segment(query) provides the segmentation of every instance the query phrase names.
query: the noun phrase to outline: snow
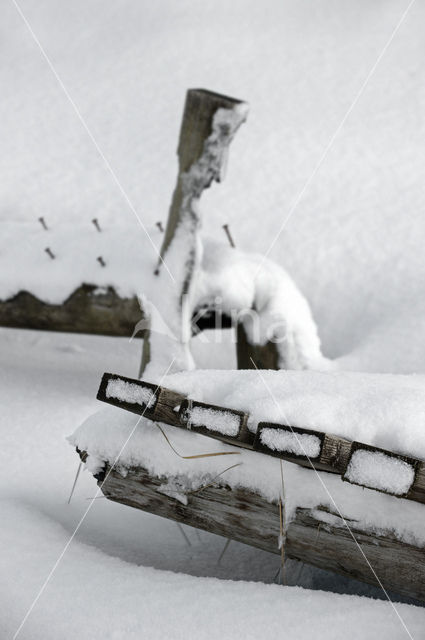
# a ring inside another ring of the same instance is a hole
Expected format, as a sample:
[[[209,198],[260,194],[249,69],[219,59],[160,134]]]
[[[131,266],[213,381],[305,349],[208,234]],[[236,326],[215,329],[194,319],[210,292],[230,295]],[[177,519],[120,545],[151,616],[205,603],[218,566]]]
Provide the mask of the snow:
[[[225,435],[236,437],[239,433],[241,422],[241,418],[240,416],[228,411],[223,411],[197,406],[188,408],[185,418],[187,420],[188,428],[195,426],[204,426],[206,429],[216,431]]]
[[[387,638],[397,640],[406,634],[390,603],[352,595],[336,595],[322,590],[382,597],[381,590],[309,567],[288,559],[286,569],[288,584],[306,587],[283,587],[271,584],[279,566],[279,557],[232,541],[221,563],[217,563],[225,541],[217,536],[185,527],[190,547],[173,522],[102,499],[91,500],[96,494],[96,484],[90,473],[81,473],[71,504],[66,504],[78,464],[77,456],[64,437],[100,405],[94,398],[103,370],[119,371],[130,377],[137,368],[141,351],[125,339],[2,329],[0,333],[0,401],[2,408],[0,419],[3,458],[0,470],[0,497],[2,520],[0,531],[0,637],[11,639],[89,505],[88,513],[18,636],[19,640],[60,640],[104,638],[186,638],[194,627],[198,637],[210,640],[238,637],[272,639],[281,634],[283,626],[288,639],[310,639],[313,624],[316,637],[355,640],[373,640],[382,633]],[[192,481],[187,478],[182,490],[193,489],[215,476],[210,459],[181,461],[181,468],[159,431],[147,423],[134,435],[147,455],[156,455],[171,474],[197,468],[198,477]],[[361,512],[365,500],[369,515],[369,526],[373,528],[375,520],[390,524],[396,498],[344,484],[352,499],[352,513]],[[191,453],[218,450],[222,443],[167,427],[169,438],[182,452]],[[103,429],[105,447],[120,418],[127,424],[119,428],[125,438],[138,417],[108,405],[104,416],[112,419],[98,422],[99,436]],[[391,593],[396,608],[415,640],[421,637],[425,616],[424,609],[398,603],[400,598]],[[319,484],[307,470],[284,464],[285,479],[305,484],[306,503],[310,492],[320,492]],[[407,536],[415,518],[423,539],[423,506],[396,500],[403,505],[402,522]],[[279,492],[280,476],[278,461],[270,458],[273,484]],[[236,469],[222,475],[228,482]],[[229,465],[222,462],[220,472]]]
[[[183,372],[167,376],[161,384],[194,400],[239,410],[249,413],[248,427],[255,432],[259,422],[269,422],[326,432],[405,455],[425,459],[425,434],[422,426],[425,420],[425,375],[384,375],[354,372],[285,371],[225,370],[218,371],[198,370],[194,372]]]
[[[413,483],[415,475],[415,468],[409,463],[398,458],[392,457],[380,452],[369,451],[364,449],[359,448],[352,453],[344,478],[351,482],[391,493],[395,495],[406,495]]]
[[[248,407],[253,418],[282,422],[282,412],[301,427],[322,429],[330,424],[362,441],[423,457],[423,376],[379,376],[341,373],[345,370],[398,373],[425,373],[425,316],[423,248],[425,71],[421,61],[425,5],[415,2],[310,182],[311,175],[407,6],[403,0],[387,3],[272,0],[266,7],[252,0],[146,3],[20,1],[21,7],[119,182],[121,191],[68,102],[12,3],[5,3],[0,27],[6,63],[1,68],[0,300],[26,289],[49,303],[62,301],[83,282],[116,289],[121,296],[147,295],[157,256],[135,213],[158,249],[163,238],[155,222],[165,222],[176,173],[176,144],[186,88],[199,85],[248,100],[251,115],[232,143],[226,180],[202,196],[205,234],[222,241],[224,223],[228,223],[239,251],[264,255],[274,241],[269,257],[287,270],[310,304],[325,356],[337,360],[338,373],[309,374],[306,390],[297,372],[266,380],[279,402],[276,408],[251,371],[240,374],[241,385],[229,388],[232,372],[213,373],[214,387],[208,390],[206,372],[166,380],[199,400],[243,409],[249,388],[257,401]],[[265,637],[316,638],[405,638],[405,630],[388,602],[271,585],[279,558],[232,542],[221,565],[216,565],[224,540],[189,530],[190,548],[172,522],[93,497],[96,486],[89,472],[81,475],[71,506],[66,504],[77,466],[76,455],[64,438],[99,408],[94,398],[104,370],[136,376],[141,352],[136,343],[106,338],[1,330],[0,425],[4,456],[0,470],[1,529],[0,636],[11,638],[89,504],[91,509],[19,635],[19,639],[186,637],[194,627],[198,638]],[[325,477],[334,499],[367,529],[393,528],[402,539],[424,545],[423,506]],[[180,461],[156,428],[142,421],[134,434],[136,447],[123,452],[122,474],[134,458],[167,476],[185,475],[195,483],[216,473],[218,460]],[[135,423],[132,415],[110,407],[84,425],[84,438],[93,445],[92,463],[116,455]],[[279,462],[271,458],[264,470],[253,453],[243,452],[235,457],[244,463],[223,476],[227,482],[257,487],[272,500],[280,491]],[[284,463],[289,513],[298,505],[332,504],[315,474]],[[312,569],[288,562],[288,579],[307,587],[383,596],[378,590]],[[229,335],[219,346],[210,334],[208,342],[195,341],[193,365],[219,369],[235,363]],[[166,433],[184,453],[215,451],[222,444],[169,428]],[[424,609],[395,605],[415,640],[423,635]],[[249,299],[260,293],[248,282]],[[46,219],[48,232],[38,223],[40,215]],[[56,254],[53,261],[45,254],[47,246]],[[233,278],[224,262],[221,273]],[[90,220],[99,218],[100,234]]]
[[[270,640],[281,635],[284,627],[286,636],[299,640],[310,640],[313,620],[316,637],[338,640],[343,636],[351,640],[372,640],[383,633],[388,640],[398,640],[405,637],[405,631],[387,603],[353,596],[345,596],[274,585],[196,577],[137,565],[78,539],[73,543],[64,557],[59,568],[18,637],[23,640],[32,640],[60,638],[66,640],[77,637],[86,640],[102,637],[115,640],[138,640],[144,637],[154,640],[192,638],[194,629],[199,640],[218,640],[241,637],[254,640],[260,636]],[[69,537],[69,532],[49,516],[31,506],[6,501],[1,504],[5,520],[0,533],[1,543],[10,549],[3,557],[2,570],[14,579],[1,583],[0,594],[3,603],[0,627],[3,638],[11,638],[53,560],[58,557]],[[420,638],[423,629],[424,609],[397,603],[397,610],[414,638]],[[171,532],[178,541],[173,551],[185,555],[185,543],[173,524]],[[205,538],[202,545],[193,539],[191,553],[208,554],[208,542]],[[21,523],[18,531],[11,523]],[[156,520],[156,527],[166,520]],[[308,606],[309,616],[304,615]]]
[[[128,403],[137,404],[150,408],[156,401],[156,395],[152,390],[147,387],[128,382],[118,378],[111,378],[108,382],[105,393],[107,398],[114,398]]]
[[[317,329],[308,303],[291,278],[282,267],[268,260],[259,254],[251,254],[237,250],[223,244],[206,240],[201,270],[196,285],[196,298],[200,306],[219,301],[219,305],[227,314],[243,323],[248,338],[252,344],[264,344],[269,341],[276,345],[279,356],[278,363],[281,368],[300,369],[329,369],[332,365],[322,354]]]
[[[321,442],[318,437],[310,434],[305,434],[276,428],[262,427],[260,434],[260,442],[265,446],[274,451],[285,452],[299,456],[309,457],[311,459],[319,457],[321,447]]]

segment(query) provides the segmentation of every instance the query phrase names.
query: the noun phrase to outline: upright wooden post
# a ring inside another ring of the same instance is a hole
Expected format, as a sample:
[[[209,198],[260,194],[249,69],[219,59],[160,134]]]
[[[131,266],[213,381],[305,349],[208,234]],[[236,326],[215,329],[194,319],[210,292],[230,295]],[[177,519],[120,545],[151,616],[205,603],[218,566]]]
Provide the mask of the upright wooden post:
[[[190,319],[192,311],[190,298],[192,280],[196,267],[200,259],[200,243],[198,237],[201,220],[198,203],[204,189],[208,188],[213,181],[220,182],[224,177],[228,148],[237,130],[247,117],[249,107],[245,102],[202,89],[192,89],[187,92],[177,153],[179,164],[177,182],[173,195],[159,260],[155,274],[170,279],[170,273],[174,281],[172,288],[168,287],[170,300],[154,302],[172,330],[186,348],[190,337]],[[148,334],[145,338],[140,374],[142,374],[149,360],[155,360],[155,350],[152,343],[152,335]],[[164,273],[164,261],[169,273]]]
[[[219,182],[223,179],[228,148],[239,126],[245,121],[248,111],[247,103],[203,89],[192,89],[187,91],[177,152],[179,163],[177,182],[173,195],[161,251],[161,258],[165,258],[179,225],[189,220],[195,229],[200,223],[199,212],[194,209],[194,202],[200,198],[202,191],[210,186],[213,180]],[[217,117],[222,110],[222,118]]]

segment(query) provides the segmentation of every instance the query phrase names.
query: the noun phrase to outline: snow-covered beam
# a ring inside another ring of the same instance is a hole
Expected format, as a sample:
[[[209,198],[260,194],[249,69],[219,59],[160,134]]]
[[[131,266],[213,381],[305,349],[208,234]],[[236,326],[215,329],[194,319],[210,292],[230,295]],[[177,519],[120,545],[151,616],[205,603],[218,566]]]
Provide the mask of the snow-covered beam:
[[[195,401],[166,388],[105,372],[96,398],[102,401],[143,416],[152,421],[163,422],[172,426],[201,433],[206,436],[237,446],[284,459],[307,468],[334,473],[342,476],[342,480],[388,494],[418,502],[425,503],[425,461],[403,455],[320,431],[267,422],[260,422],[248,429],[249,415],[241,411]]]

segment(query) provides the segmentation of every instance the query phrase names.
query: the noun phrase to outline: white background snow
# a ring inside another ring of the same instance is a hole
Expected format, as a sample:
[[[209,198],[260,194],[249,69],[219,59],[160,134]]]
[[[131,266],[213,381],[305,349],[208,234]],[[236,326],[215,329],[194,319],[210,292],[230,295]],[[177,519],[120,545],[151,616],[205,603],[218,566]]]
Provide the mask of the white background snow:
[[[21,0],[20,6],[157,247],[162,240],[155,221],[165,221],[177,168],[175,151],[186,88],[201,86],[249,101],[251,113],[232,144],[226,181],[205,193],[202,202],[206,234],[225,240],[221,224],[229,223],[238,248],[266,253],[408,4],[400,0],[271,0],[266,5],[252,0],[106,1]],[[423,151],[425,136],[424,4],[415,2],[269,255],[287,268],[312,305],[325,353],[350,369],[404,373],[425,371],[425,270],[423,265],[425,186]],[[403,638],[409,635],[388,603],[270,585],[278,568],[278,558],[232,542],[220,566],[217,562],[224,540],[189,530],[190,548],[174,524],[98,498],[21,631],[18,638],[199,638],[270,637],[311,638],[312,627],[317,638]],[[2,98],[0,104],[0,299],[27,288],[47,300],[62,300],[82,281],[116,285],[122,294],[134,292],[157,260],[144,233],[62,91],[11,0],[3,0],[0,24]],[[97,407],[95,396],[103,370],[137,376],[141,345],[123,340],[2,330],[0,334],[1,478],[0,638],[11,639],[96,491],[92,476],[83,473],[71,506],[66,504],[78,459],[64,439]],[[305,586],[368,594],[368,589],[306,569],[291,566],[287,579]],[[229,366],[231,350],[197,345],[198,366]],[[414,640],[423,637],[424,610],[396,605]],[[43,251],[47,245],[58,255],[54,262]],[[90,220],[97,216],[104,233],[98,233]],[[50,231],[43,231],[37,217],[44,216]],[[257,582],[217,582],[216,577]],[[95,259],[101,254],[108,264],[103,269]]]

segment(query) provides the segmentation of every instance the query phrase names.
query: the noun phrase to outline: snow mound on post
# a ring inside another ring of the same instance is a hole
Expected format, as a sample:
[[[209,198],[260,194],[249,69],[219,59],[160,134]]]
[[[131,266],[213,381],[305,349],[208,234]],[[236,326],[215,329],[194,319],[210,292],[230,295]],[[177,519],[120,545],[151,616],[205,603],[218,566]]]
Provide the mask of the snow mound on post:
[[[219,299],[223,312],[242,322],[249,340],[253,344],[263,345],[270,341],[276,344],[279,356],[279,367],[287,369],[329,369],[333,364],[322,354],[317,328],[308,303],[292,279],[282,267],[258,254],[244,252],[207,239],[205,243],[201,269],[196,286],[196,299],[199,306],[212,304]]]

